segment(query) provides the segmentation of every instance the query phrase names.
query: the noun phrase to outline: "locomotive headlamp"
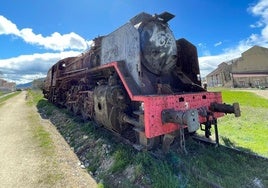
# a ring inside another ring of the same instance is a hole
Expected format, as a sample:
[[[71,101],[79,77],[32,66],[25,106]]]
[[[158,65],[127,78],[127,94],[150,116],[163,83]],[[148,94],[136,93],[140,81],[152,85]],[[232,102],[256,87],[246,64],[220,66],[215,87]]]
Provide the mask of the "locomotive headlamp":
[[[144,102],[141,102],[140,109],[142,111],[144,111]]]

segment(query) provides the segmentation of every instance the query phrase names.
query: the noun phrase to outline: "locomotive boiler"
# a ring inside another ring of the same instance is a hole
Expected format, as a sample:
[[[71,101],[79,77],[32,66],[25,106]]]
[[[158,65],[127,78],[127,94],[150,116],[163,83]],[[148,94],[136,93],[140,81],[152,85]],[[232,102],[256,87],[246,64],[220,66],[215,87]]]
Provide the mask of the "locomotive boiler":
[[[152,15],[145,13],[141,13],[134,17],[127,23],[108,35],[94,38],[92,48],[76,57],[68,57],[57,62],[48,72],[43,92],[45,97],[51,102],[68,109],[75,114],[82,116],[85,120],[89,119],[116,133],[123,134],[127,133],[128,137],[135,138],[136,143],[146,149],[151,149],[161,145],[166,152],[175,138],[180,138],[181,147],[184,147],[185,133],[194,133],[200,128],[204,131],[207,138],[211,135],[210,127],[215,126],[216,141],[218,144],[217,118],[221,117],[226,113],[233,113],[237,116],[241,115],[237,102],[232,105],[222,104],[221,92],[208,92],[202,88],[196,47],[185,39],[176,40],[168,24],[175,15],[165,12],[159,15]]]

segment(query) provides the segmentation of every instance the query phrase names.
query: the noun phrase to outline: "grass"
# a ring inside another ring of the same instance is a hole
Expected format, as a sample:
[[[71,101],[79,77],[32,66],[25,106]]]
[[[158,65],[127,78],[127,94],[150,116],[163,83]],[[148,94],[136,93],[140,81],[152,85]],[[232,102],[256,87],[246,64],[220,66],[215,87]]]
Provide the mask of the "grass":
[[[38,119],[35,119],[38,117],[29,116],[30,120],[36,125],[32,126],[32,130],[34,137],[38,144],[38,145],[42,151],[45,155],[45,157],[52,156],[53,156],[54,152],[55,152],[55,148],[52,141],[49,133],[45,130],[44,129],[41,125],[38,125]]]
[[[58,165],[56,161],[55,154],[55,147],[51,138],[50,135],[40,123],[39,115],[38,117],[35,112],[28,114],[29,123],[30,121],[31,123],[31,130],[33,137],[34,142],[36,143],[43,159],[41,166],[43,176],[42,179],[40,179],[38,183],[41,185],[43,184],[47,185],[52,186],[56,185],[63,177],[62,173],[58,172]],[[43,97],[41,91],[35,91],[29,90],[27,94],[27,104],[31,107],[37,105],[38,101],[40,101]]]
[[[255,182],[259,182],[264,187],[268,187],[268,161],[239,154],[221,147],[208,146],[200,144],[188,139],[186,145],[188,151],[187,155],[179,152],[175,150],[159,158],[152,157],[148,152],[138,152],[132,149],[127,145],[118,144],[105,132],[100,129],[95,129],[89,122],[83,123],[77,120],[77,117],[71,116],[67,113],[68,118],[72,120],[67,123],[57,121],[55,125],[70,141],[71,147],[78,148],[80,142],[79,141],[76,131],[82,131],[82,135],[86,135],[92,140],[94,147],[101,147],[105,144],[111,145],[111,152],[107,154],[100,149],[96,151],[91,147],[86,156],[90,165],[87,169],[95,174],[95,177],[100,180],[99,187],[166,187],[170,188],[183,187],[257,187]],[[250,150],[259,154],[265,155],[267,139],[267,111],[268,105],[266,100],[251,93],[246,92],[223,90],[223,96],[224,102],[228,103],[239,102],[242,110],[242,116],[234,119],[233,115],[228,115],[219,120],[219,133],[221,136],[221,142],[230,145],[237,147],[242,147],[246,150]],[[49,117],[53,117],[55,114],[50,112],[57,110],[66,113],[45,101],[47,100],[42,99],[38,102],[39,108],[45,109]],[[114,162],[109,169],[96,175],[102,165],[106,157],[114,158]],[[134,171],[130,179],[126,179],[126,169],[133,167]],[[120,180],[122,184],[115,184]]]
[[[15,92],[0,98],[0,106],[4,104],[5,101],[19,94],[20,92],[21,91],[16,91],[18,92]]]
[[[126,149],[122,148],[118,148],[113,154],[113,156],[115,160],[115,162],[114,162],[112,167],[109,169],[111,173],[113,173],[121,171],[126,168],[126,166],[130,164],[131,162],[131,151],[129,151]]]
[[[184,169],[184,175],[190,177],[188,180],[192,187],[252,187],[256,187],[253,182],[255,178],[259,179],[263,183],[264,187],[268,185],[267,176],[267,167],[268,163],[267,160],[255,159],[249,156],[238,154],[234,152],[221,147],[216,148],[212,146],[202,146],[194,142],[188,145],[189,156],[181,155],[180,158],[176,154],[175,157],[179,158],[181,162],[178,168]]]
[[[169,187],[177,187],[181,184],[182,186],[182,184],[179,180],[178,176],[173,171],[171,163],[170,163],[166,160],[155,159],[147,153],[138,153],[135,158],[135,163],[140,173],[136,173],[142,175],[142,173],[144,177],[148,176],[144,181],[151,184],[151,186],[156,188]]]
[[[238,101],[241,106],[247,106],[259,108],[259,107],[268,108],[268,100],[253,93],[244,91],[237,91],[227,90],[223,90],[222,92],[223,100],[224,102],[231,103],[234,101]]]
[[[236,91],[224,90],[222,93],[224,102],[231,103],[235,101],[239,102],[241,110],[241,117],[236,118],[232,115],[228,115],[220,119],[219,120],[219,132],[221,136],[221,143],[228,144],[241,149],[248,150],[261,155],[268,157],[268,100],[258,96],[256,94],[242,91]]]
[[[52,140],[49,133],[48,133],[40,123],[39,117],[37,116],[33,113],[34,114],[30,114],[29,117],[33,123],[32,129],[33,131],[34,138],[36,139],[39,146],[45,154],[46,158],[48,156],[52,156],[55,152],[55,148]],[[30,106],[35,106],[43,99],[43,95],[41,91],[39,90],[29,90],[27,94],[27,104]]]
[[[0,89],[0,96],[7,94],[9,93],[5,91],[1,91]]]

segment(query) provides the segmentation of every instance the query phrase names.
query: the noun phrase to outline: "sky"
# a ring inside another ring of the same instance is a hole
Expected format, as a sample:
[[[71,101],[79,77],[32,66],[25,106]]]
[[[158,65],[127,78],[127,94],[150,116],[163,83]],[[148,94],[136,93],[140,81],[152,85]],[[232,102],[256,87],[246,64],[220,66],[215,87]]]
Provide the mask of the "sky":
[[[221,63],[241,56],[241,53],[255,45],[268,47],[268,0],[153,0],[47,0],[10,0],[1,2],[0,11],[0,77],[18,84],[26,83],[38,78],[45,77],[49,68],[59,60],[66,57],[75,56],[87,50],[90,46],[92,39],[99,36],[107,35],[126,23],[133,17],[141,12],[145,12],[151,14],[160,14],[166,11],[176,15],[173,19],[169,21],[169,25],[176,39],[185,38],[197,47],[201,76],[204,77],[216,68]]]

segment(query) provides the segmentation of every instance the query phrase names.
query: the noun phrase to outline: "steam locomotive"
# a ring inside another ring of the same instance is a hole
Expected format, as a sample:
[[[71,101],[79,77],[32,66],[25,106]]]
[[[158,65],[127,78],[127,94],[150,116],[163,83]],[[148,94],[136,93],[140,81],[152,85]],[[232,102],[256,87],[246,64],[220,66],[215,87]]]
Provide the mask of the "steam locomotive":
[[[217,119],[221,117],[226,113],[233,113],[237,116],[241,116],[238,103],[232,105],[222,104],[221,92],[208,92],[202,87],[196,47],[184,38],[176,40],[168,24],[175,15],[165,12],[158,15],[152,15],[145,13],[141,13],[134,17],[127,23],[108,35],[95,38],[90,50],[75,57],[70,57],[60,60],[49,69],[45,82],[44,95],[50,102],[68,109],[75,114],[82,116],[85,120],[89,119],[118,134],[124,134],[127,130],[129,137],[136,137],[135,142],[144,148],[149,150],[161,145],[164,151],[168,150],[175,138],[179,138],[183,147],[186,133],[194,133],[200,128],[204,131],[207,138],[211,136],[211,126],[215,126],[216,143],[218,141]]]

